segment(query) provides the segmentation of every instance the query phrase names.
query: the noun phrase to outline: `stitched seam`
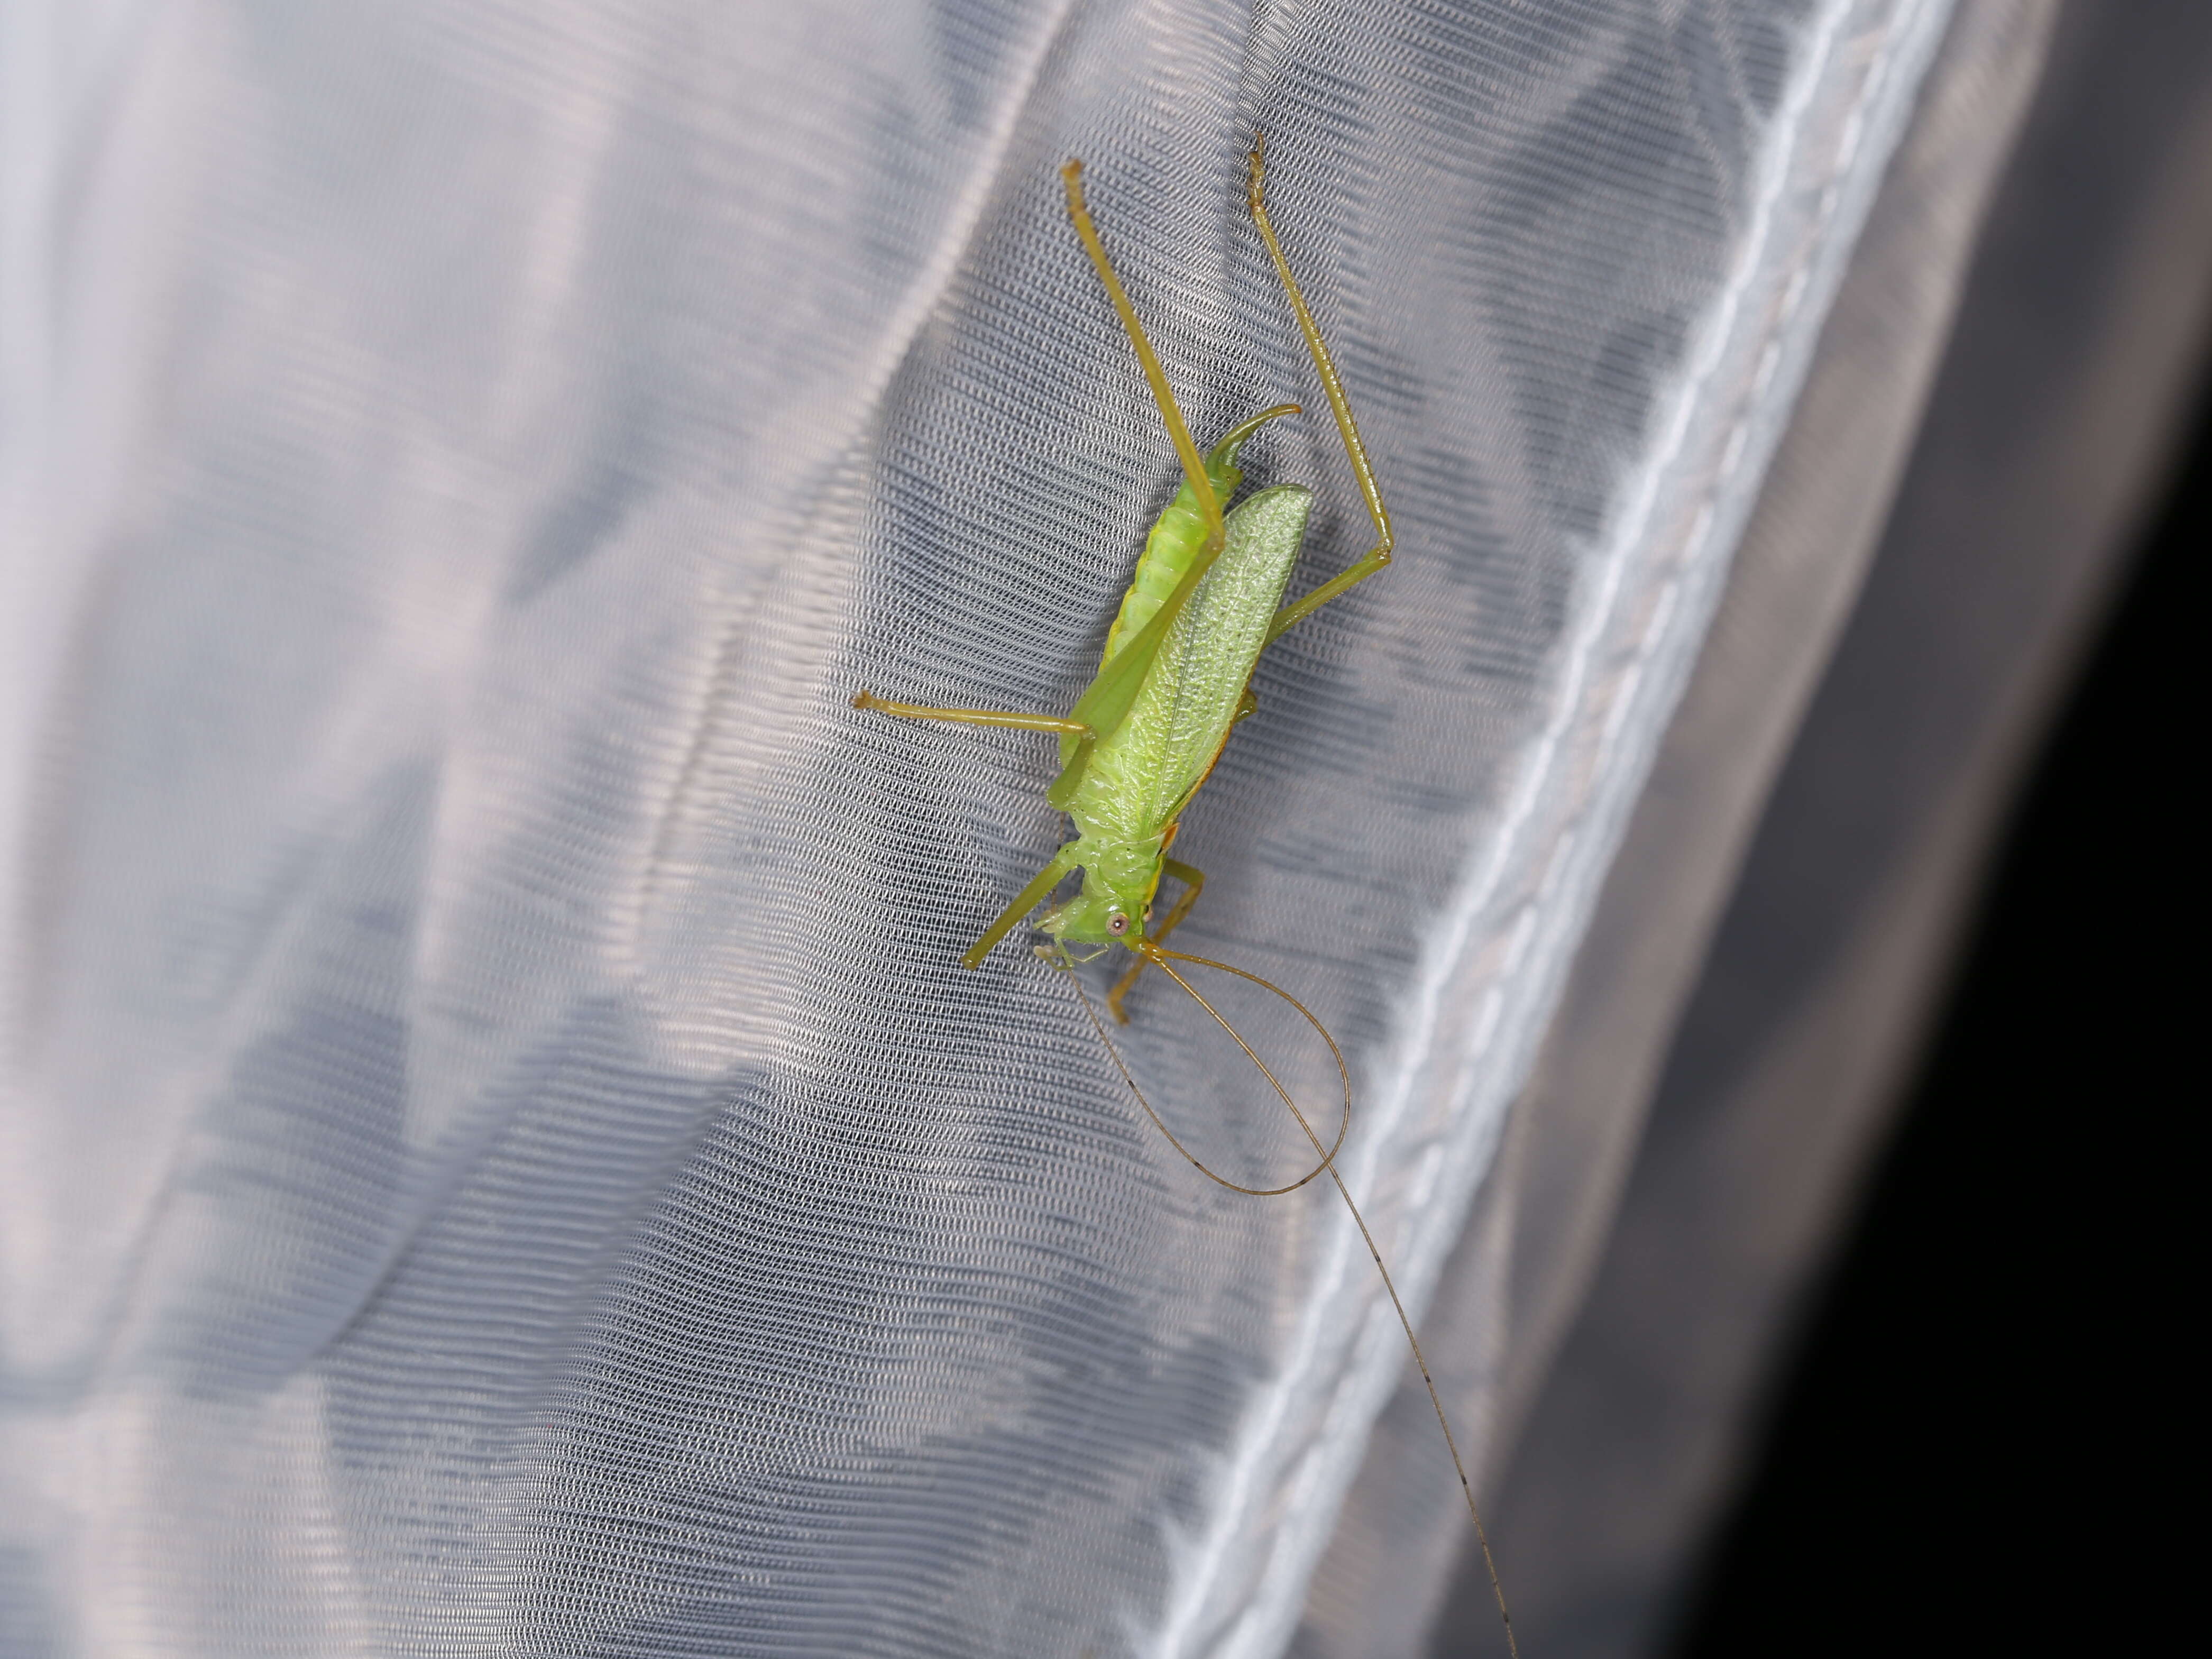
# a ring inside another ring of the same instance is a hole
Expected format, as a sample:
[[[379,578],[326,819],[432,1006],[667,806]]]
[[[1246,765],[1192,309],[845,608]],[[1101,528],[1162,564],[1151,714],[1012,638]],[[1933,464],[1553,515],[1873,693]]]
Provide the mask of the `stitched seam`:
[[[1868,113],[1883,91],[1923,0],[1908,0],[1868,64],[1859,94],[1844,117],[1835,157],[1803,232],[1804,253],[1784,282],[1752,378],[1722,448],[1722,459],[1631,653],[1591,766],[1599,775],[1616,749],[1649,665],[1678,609],[1686,577],[1702,569],[1720,498],[1734,482],[1749,450],[1749,435],[1781,361],[1783,339],[1796,317],[1866,132]],[[1573,646],[1558,715],[1526,764],[1511,809],[1477,876],[1450,909],[1449,941],[1419,981],[1408,1058],[1394,1067],[1394,1100],[1368,1120],[1386,1133],[1369,1137],[1357,1184],[1372,1196],[1376,1148],[1405,1120],[1416,1081],[1431,1059],[1444,989],[1464,959],[1480,918],[1523,843],[1580,708],[1579,693],[1618,602],[1620,586],[1648,528],[1640,526],[1604,569],[1601,592]],[[1591,787],[1565,822],[1534,892],[1518,908],[1505,957],[1478,1006],[1448,1118],[1461,1116],[1474,1066],[1504,1012],[1504,994],[1538,934],[1537,920],[1571,862],[1568,857],[1604,792]],[[1385,1299],[1367,1293],[1364,1324],[1389,1330],[1356,1336],[1319,1413],[1317,1430],[1294,1459],[1290,1485],[1279,1488],[1278,1509],[1294,1516],[1310,1512],[1325,1462],[1314,1449],[1368,1427],[1353,1413],[1368,1370],[1355,1357],[1367,1345],[1402,1340]],[[1632,520],[1649,518],[1662,479],[1680,459],[1698,404],[1725,360],[1728,325],[1746,297],[1739,279],[1706,334],[1717,343],[1713,358],[1693,373],[1676,398],[1676,429],[1656,458],[1644,465],[1645,499],[1632,509]],[[1270,1605],[1264,1587],[1284,1571],[1307,1533],[1293,1521],[1277,1528],[1243,1607],[1224,1620],[1226,1640],[1258,1638],[1253,1619]],[[1753,213],[1767,219],[1745,264],[1754,269],[1773,232],[1772,217],[1791,191],[1790,168],[1801,148],[1795,139],[1783,144]],[[1813,95],[1843,39],[1852,0],[1839,0],[1800,77],[1797,111]],[[1335,1228],[1335,1262],[1321,1278],[1340,1285],[1356,1270],[1373,1271],[1346,1218]],[[1431,1193],[1445,1166],[1442,1137],[1424,1154],[1413,1189],[1395,1209],[1401,1224]],[[1239,1516],[1249,1508],[1255,1457],[1249,1454],[1231,1464],[1237,1491],[1216,1513]],[[1281,1375],[1311,1374],[1320,1333],[1310,1316]],[[1268,1431],[1243,1437],[1255,1450],[1275,1443],[1291,1391],[1279,1382],[1271,1389]],[[1182,1616],[1162,1622],[1162,1651],[1195,1620],[1204,1600],[1200,1588]],[[1233,1529],[1216,1526],[1206,1569],[1185,1579],[1202,1586],[1218,1567]],[[1316,1294],[1310,1309],[1336,1298]]]

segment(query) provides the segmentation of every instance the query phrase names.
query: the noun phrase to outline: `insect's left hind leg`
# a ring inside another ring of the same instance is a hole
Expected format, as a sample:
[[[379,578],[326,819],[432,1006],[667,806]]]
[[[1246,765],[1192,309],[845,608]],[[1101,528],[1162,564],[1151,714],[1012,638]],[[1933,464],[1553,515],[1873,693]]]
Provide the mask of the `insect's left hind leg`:
[[[1206,880],[1202,872],[1194,866],[1170,858],[1163,860],[1163,872],[1183,883],[1184,889],[1157,930],[1148,929],[1146,936],[1155,944],[1161,942],[1184,920],[1199,897]],[[1126,1024],[1129,1019],[1122,1001],[1147,963],[1140,955],[1109,992],[1108,1004],[1117,1023]]]
[[[1377,543],[1358,562],[1310,594],[1282,609],[1272,621],[1266,639],[1270,643],[1292,625],[1389,563],[1394,546],[1394,532],[1339,374],[1311,313],[1288,265],[1263,200],[1263,143],[1257,136],[1249,159],[1249,207],[1257,229],[1272,258],[1332,410],[1361,493],[1376,528]]]

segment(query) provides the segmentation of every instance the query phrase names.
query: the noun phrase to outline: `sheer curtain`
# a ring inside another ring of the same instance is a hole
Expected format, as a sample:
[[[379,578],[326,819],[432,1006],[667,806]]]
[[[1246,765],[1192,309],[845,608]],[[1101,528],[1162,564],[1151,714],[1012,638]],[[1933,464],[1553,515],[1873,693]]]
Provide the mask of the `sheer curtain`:
[[[1343,1042],[1358,1103],[1342,1167],[1431,1341],[1462,1443],[1492,1485],[1592,1273],[1648,1098],[1650,1060],[1871,551],[1986,199],[2040,62],[2050,6],[1917,0],[699,4],[1,5],[0,823],[7,1037],[0,1194],[0,1644],[11,1655],[1226,1655],[1419,1653],[1448,1601],[1466,1520],[1373,1264],[1327,1188],[1261,1203],[1206,1186],[1142,1119],[1065,982],[1015,944],[968,974],[957,955],[1056,844],[1043,740],[859,714],[850,695],[1058,711],[1080,690],[1175,460],[1058,194],[1069,155],[1201,442],[1261,406],[1320,394],[1242,200],[1243,153],[1266,131],[1274,215],[1340,364],[1400,532],[1397,562],[1282,639],[1176,849],[1211,878],[1181,942],[1281,982]],[[1297,1150],[1232,1047],[1148,985],[1125,1050],[1170,1121],[1239,1170],[1271,1171]],[[1309,415],[1254,442],[1249,473],[1318,489],[1300,592],[1363,552],[1365,518],[1329,423]],[[1589,1087],[1561,1086],[1573,1012],[1607,961],[1653,992]],[[1252,1005],[1245,1033],[1310,1100],[1334,1076],[1293,1014]],[[1662,783],[1699,794],[1637,878],[1613,860]],[[1889,258],[1907,302],[1850,301],[1864,247]],[[1752,665],[1698,702],[1699,657]],[[1707,770],[1675,770],[1696,716]]]

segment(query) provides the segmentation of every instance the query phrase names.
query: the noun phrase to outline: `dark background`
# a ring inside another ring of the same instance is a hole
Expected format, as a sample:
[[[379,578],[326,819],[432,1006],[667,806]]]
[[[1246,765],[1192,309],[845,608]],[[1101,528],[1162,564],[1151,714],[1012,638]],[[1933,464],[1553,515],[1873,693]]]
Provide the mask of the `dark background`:
[[[2185,1046],[2195,1029],[2183,993],[2200,975],[2192,846],[2203,836],[2182,796],[2203,741],[2185,711],[2184,668],[2207,657],[2203,609],[2186,599],[2212,538],[2212,396],[2200,394],[2191,438],[2009,825],[1945,1013],[1843,1257],[1818,1297],[1774,1401],[1756,1474],[1719,1538],[1674,1652],[1678,1659],[1827,1652],[2103,1650],[2186,1580],[2164,1528],[2195,1528],[2193,1498],[2177,1492],[2171,1518],[2154,1518],[2182,1440],[2159,1402],[2196,1375],[2182,1344],[2194,1307],[2155,1290],[2182,1241],[2180,1174],[2204,1085]]]

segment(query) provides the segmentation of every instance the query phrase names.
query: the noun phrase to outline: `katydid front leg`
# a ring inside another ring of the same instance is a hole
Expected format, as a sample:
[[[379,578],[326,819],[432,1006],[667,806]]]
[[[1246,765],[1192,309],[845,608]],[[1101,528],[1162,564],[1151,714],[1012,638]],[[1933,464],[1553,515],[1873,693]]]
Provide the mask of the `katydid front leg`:
[[[1073,840],[1064,844],[1048,865],[1033,878],[961,957],[963,967],[975,970],[1000,940],[1050,894],[1058,883],[1077,866],[1082,843]]]

